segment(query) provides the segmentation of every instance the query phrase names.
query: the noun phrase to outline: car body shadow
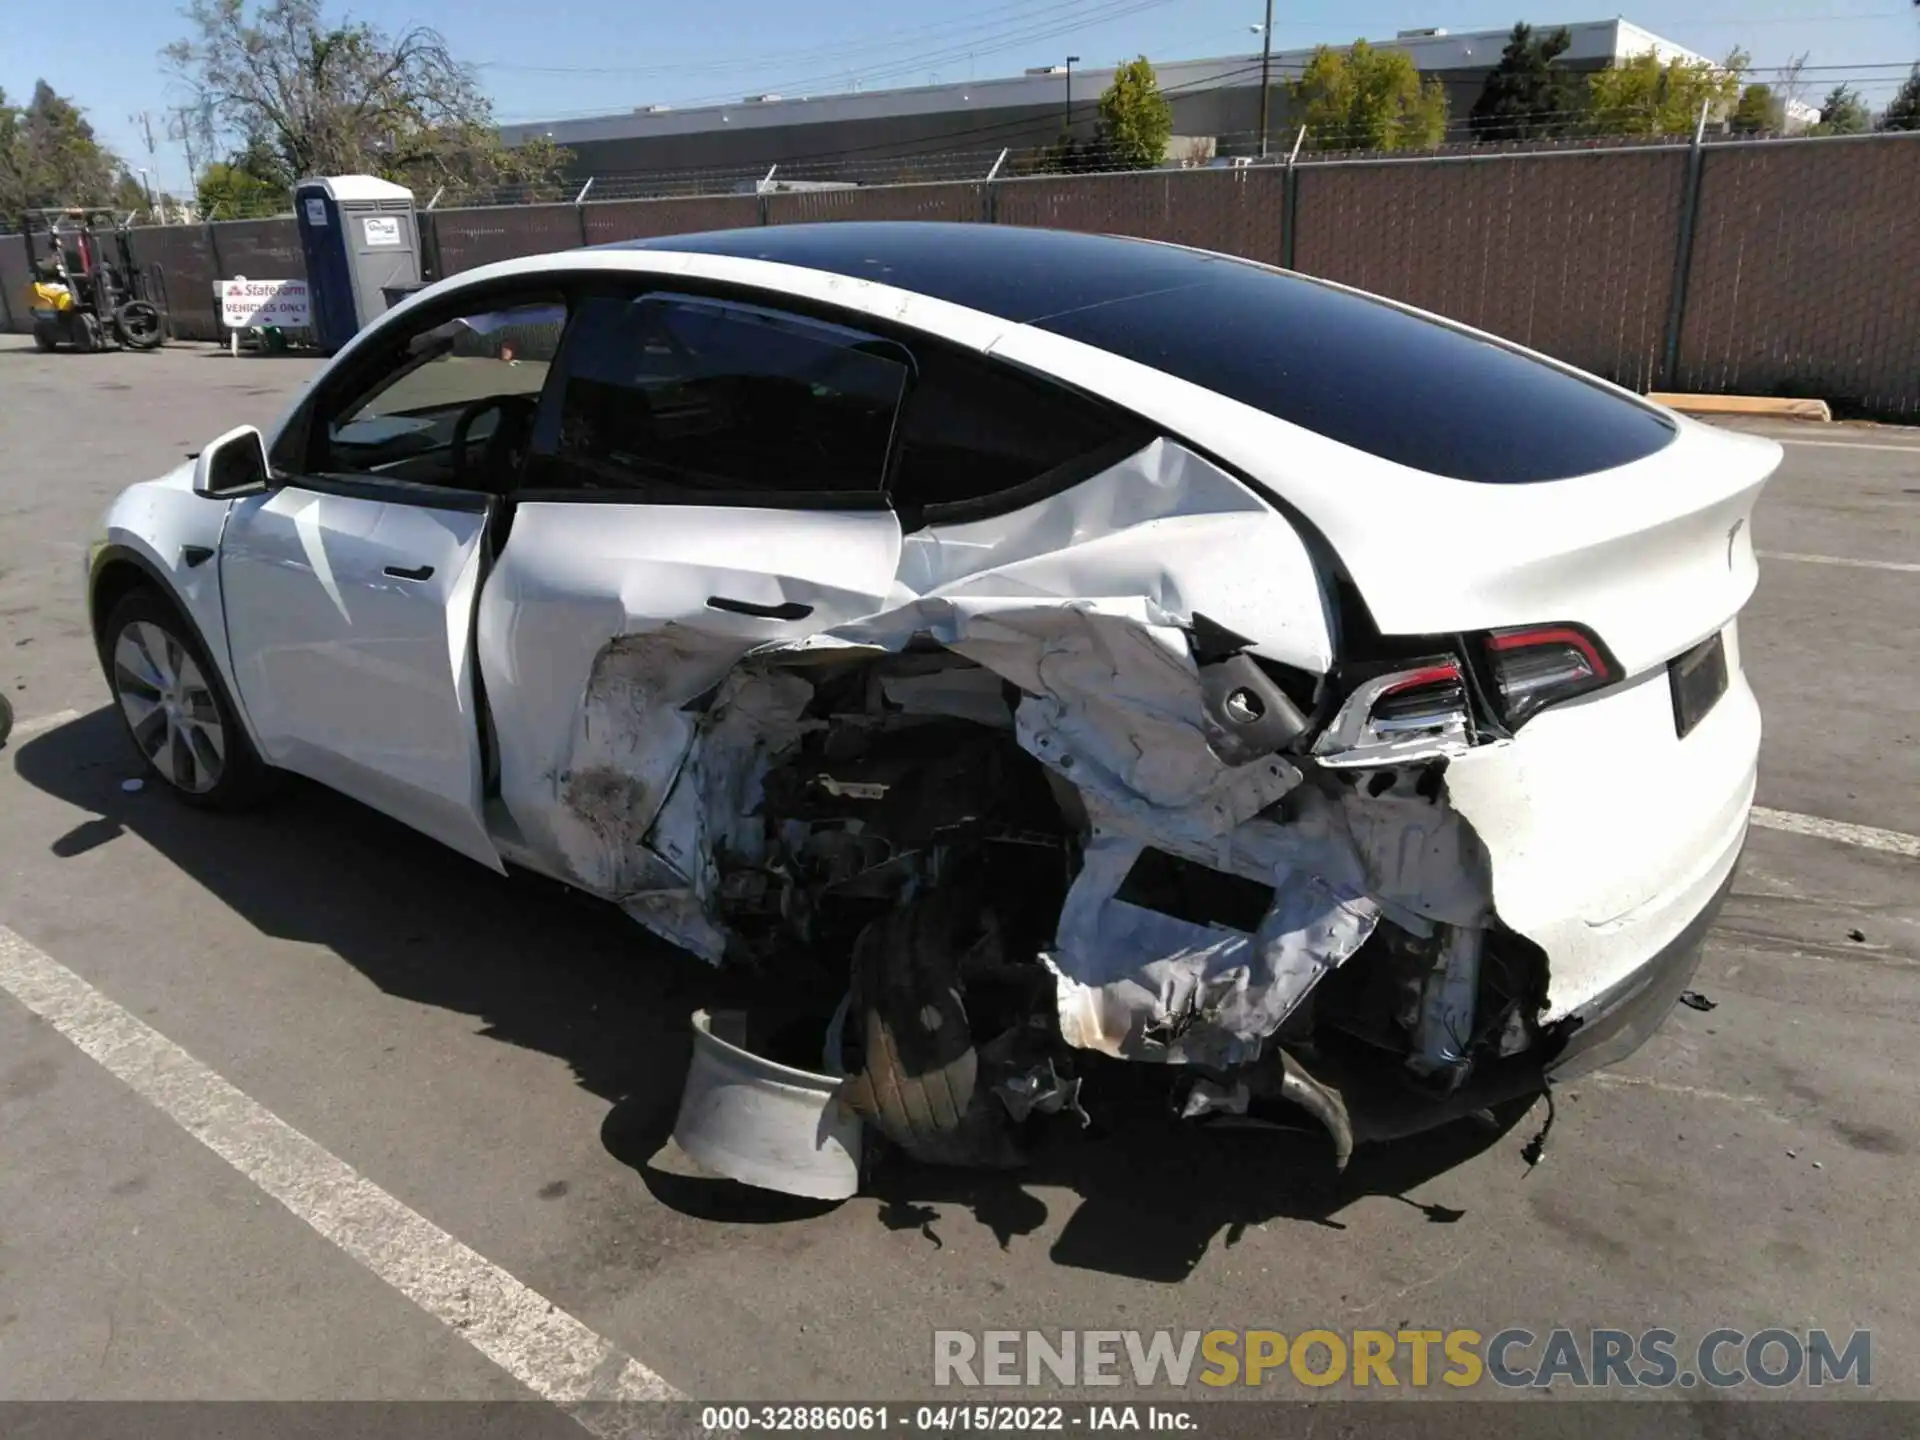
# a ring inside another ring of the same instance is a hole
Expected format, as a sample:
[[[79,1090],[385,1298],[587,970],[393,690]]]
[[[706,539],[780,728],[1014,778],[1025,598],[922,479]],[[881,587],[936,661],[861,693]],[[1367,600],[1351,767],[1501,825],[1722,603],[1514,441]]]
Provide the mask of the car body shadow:
[[[50,844],[53,855],[71,858],[132,832],[267,936],[329,948],[389,995],[474,1016],[488,1037],[566,1060],[579,1084],[611,1103],[600,1137],[610,1155],[635,1170],[657,1201],[683,1214],[732,1223],[788,1223],[833,1209],[663,1165],[691,1052],[692,1011],[750,1002],[745,983],[653,938],[615,908],[534,876],[501,877],[349,799],[298,781],[267,808],[243,815],[209,815],[172,801],[155,781],[132,793],[121,786],[134,767],[117,715],[104,708],[18,744],[13,763],[24,781],[91,814]],[[1344,1175],[1335,1175],[1326,1141],[1304,1118],[1302,1131],[1210,1128],[1177,1121],[1164,1106],[1164,1078],[1155,1067],[1121,1066],[1135,1081],[1087,1093],[1095,1123],[1087,1131],[1057,1116],[1021,1171],[944,1170],[883,1156],[865,1185],[888,1229],[917,1230],[937,1245],[956,1208],[990,1231],[1003,1248],[1041,1229],[1049,1212],[1038,1191],[1080,1198],[1049,1250],[1054,1263],[1164,1282],[1182,1280],[1217,1241],[1234,1246],[1248,1227],[1282,1220],[1341,1230],[1338,1212],[1365,1195],[1401,1195],[1484,1151],[1516,1124],[1523,1105],[1493,1125],[1465,1122],[1388,1146],[1362,1146]],[[1459,1219],[1461,1212],[1421,1205],[1436,1224]]]

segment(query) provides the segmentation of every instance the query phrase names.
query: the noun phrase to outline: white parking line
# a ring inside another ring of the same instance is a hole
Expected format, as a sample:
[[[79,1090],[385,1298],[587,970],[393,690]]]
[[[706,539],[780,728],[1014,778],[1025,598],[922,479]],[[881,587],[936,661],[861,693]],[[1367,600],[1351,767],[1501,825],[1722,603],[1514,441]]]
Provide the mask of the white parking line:
[[[1756,551],[1756,555],[1761,559],[1822,564],[1859,568],[1880,569],[1902,572],[1920,572],[1920,563],[1897,562],[1860,559],[1801,553]]]
[[[1776,439],[1779,443],[1822,448],[1835,448],[1912,454],[1920,458],[1920,445],[1885,444],[1865,442],[1811,439],[1772,435],[1767,437]]]
[[[1815,837],[1884,851],[1912,858],[1920,858],[1920,837],[1896,831],[1832,820],[1755,806],[1751,812],[1752,823],[1765,828]]]
[[[60,711],[15,722],[11,732],[11,738],[16,739],[54,728],[80,718],[80,712],[73,709],[65,709]]]
[[[316,1142],[290,1126],[67,968],[0,924],[0,986],[310,1227],[457,1334],[515,1379],[598,1435],[626,1434],[634,1419],[625,1404],[686,1398],[667,1382],[573,1317],[358,1173]]]

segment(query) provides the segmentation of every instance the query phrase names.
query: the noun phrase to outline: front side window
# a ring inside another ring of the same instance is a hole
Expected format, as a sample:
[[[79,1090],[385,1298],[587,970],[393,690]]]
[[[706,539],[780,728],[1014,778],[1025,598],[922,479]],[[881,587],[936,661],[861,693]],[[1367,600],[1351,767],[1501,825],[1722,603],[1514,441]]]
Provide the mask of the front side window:
[[[528,484],[544,490],[632,491],[657,499],[739,501],[768,496],[870,496],[880,504],[896,416],[910,373],[910,359],[898,345],[849,329],[750,305],[657,293],[639,298],[603,297],[582,302],[551,406],[558,412],[551,426],[545,420]]]
[[[516,460],[514,440],[523,452],[533,413],[566,322],[566,307],[557,298],[474,310],[417,332],[396,343],[377,374],[322,422],[320,471],[492,489],[500,488],[509,477],[494,473]]]

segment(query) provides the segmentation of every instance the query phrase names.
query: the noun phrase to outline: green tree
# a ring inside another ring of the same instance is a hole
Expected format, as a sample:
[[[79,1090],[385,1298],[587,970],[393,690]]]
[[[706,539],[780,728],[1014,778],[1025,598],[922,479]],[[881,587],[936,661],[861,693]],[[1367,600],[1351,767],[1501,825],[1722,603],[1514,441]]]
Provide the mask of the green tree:
[[[171,70],[192,91],[193,103],[186,108],[206,153],[247,154],[249,172],[285,192],[303,178],[322,174],[373,173],[427,193],[443,185],[454,195],[506,186],[553,188],[569,156],[545,139],[511,150],[500,141],[489,103],[469,68],[455,60],[438,32],[417,25],[394,37],[362,21],[328,19],[321,0],[191,0],[185,12],[193,33],[162,52]]]
[[[218,162],[208,165],[197,180],[196,197],[201,216],[208,220],[266,217],[285,211],[291,203],[287,189],[253,172],[243,155],[230,162]]]
[[[1158,87],[1156,74],[1144,55],[1120,65],[1098,102],[1100,147],[1109,166],[1116,169],[1148,169],[1162,164],[1172,129],[1172,108]]]
[[[1916,65],[1888,105],[1879,122],[1879,128],[1884,131],[1920,131],[1920,65]]]
[[[1296,111],[1317,149],[1405,150],[1435,147],[1445,135],[1448,101],[1438,79],[1423,80],[1409,55],[1399,50],[1378,50],[1359,39],[1346,52],[1318,46],[1300,78],[1290,88]]]
[[[24,106],[12,105],[0,91],[0,213],[10,223],[18,211],[27,208],[113,204],[125,169],[117,157],[99,141],[78,107],[41,80],[36,83],[31,100]]]
[[[1473,137],[1481,141],[1521,140],[1565,133],[1570,129],[1584,97],[1576,76],[1553,62],[1571,46],[1570,32],[1564,27],[1540,34],[1525,22],[1515,24],[1497,66],[1490,72],[1469,116]]]
[[[1784,128],[1784,104],[1766,84],[1755,82],[1745,86],[1732,113],[1731,126],[1736,132],[1748,134],[1779,131]]]
[[[1690,133],[1699,121],[1704,104],[1710,117],[1725,114],[1737,101],[1748,56],[1735,50],[1721,66],[1705,60],[1686,61],[1676,57],[1663,63],[1652,49],[1589,76],[1590,129],[1599,134],[1648,136]]]
[[[1821,104],[1819,121],[1808,132],[1817,135],[1848,135],[1865,133],[1872,128],[1872,115],[1864,100],[1849,85],[1841,84],[1833,88]]]

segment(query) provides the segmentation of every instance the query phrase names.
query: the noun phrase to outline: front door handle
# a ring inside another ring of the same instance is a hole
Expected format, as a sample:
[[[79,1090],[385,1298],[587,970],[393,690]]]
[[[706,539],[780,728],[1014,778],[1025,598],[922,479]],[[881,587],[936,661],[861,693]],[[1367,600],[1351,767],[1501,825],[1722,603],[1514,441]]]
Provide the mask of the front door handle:
[[[709,608],[745,615],[789,621],[804,619],[812,613],[814,607],[794,601],[789,601],[776,605],[764,605],[723,596],[709,596],[706,603]]]
[[[434,568],[431,564],[410,568],[389,565],[385,567],[384,572],[387,576],[399,579],[418,582],[428,580],[434,572]]]

